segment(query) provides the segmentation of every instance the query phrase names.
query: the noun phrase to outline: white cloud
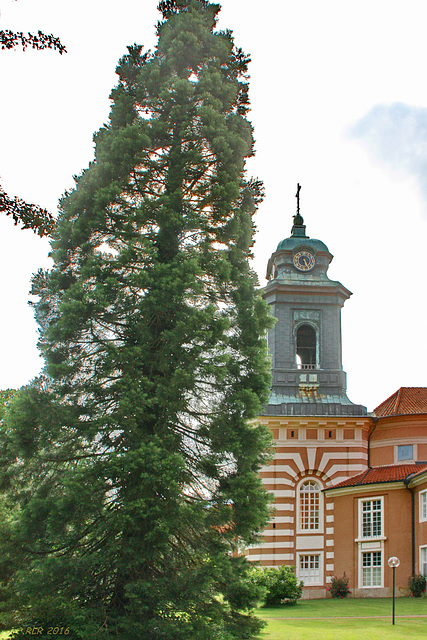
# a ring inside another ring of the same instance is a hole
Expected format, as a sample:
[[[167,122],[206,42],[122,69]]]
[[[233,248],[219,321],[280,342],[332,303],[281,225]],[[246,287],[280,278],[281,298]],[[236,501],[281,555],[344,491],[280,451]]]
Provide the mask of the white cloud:
[[[396,102],[398,103],[376,105],[350,129],[350,135],[364,143],[370,155],[384,164],[395,173],[403,173],[416,178],[423,197],[427,201],[427,108],[413,106]]]

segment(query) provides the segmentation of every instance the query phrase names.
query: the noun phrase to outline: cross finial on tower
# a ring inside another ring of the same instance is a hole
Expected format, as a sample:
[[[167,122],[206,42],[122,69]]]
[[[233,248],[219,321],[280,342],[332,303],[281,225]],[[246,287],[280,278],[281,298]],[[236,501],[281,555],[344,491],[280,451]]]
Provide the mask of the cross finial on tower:
[[[301,213],[300,212],[300,194],[301,186],[298,182],[297,187],[297,192],[295,197],[297,198],[297,214]]]
[[[295,197],[297,198],[297,211],[293,218],[292,236],[305,236],[305,228],[304,221],[300,213],[300,194],[301,186],[298,182],[297,187],[297,192]]]

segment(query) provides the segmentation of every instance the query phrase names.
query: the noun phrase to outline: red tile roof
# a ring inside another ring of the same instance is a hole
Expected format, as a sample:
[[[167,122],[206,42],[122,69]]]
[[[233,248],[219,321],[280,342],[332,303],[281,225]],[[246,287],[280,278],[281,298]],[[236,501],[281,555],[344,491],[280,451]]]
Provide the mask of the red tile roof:
[[[402,387],[375,409],[374,413],[377,417],[381,417],[393,415],[416,414],[427,413],[427,388],[423,387]]]
[[[427,470],[427,463],[409,463],[374,467],[341,482],[331,488],[351,487],[356,486],[374,484],[379,483],[403,481],[410,476]]]

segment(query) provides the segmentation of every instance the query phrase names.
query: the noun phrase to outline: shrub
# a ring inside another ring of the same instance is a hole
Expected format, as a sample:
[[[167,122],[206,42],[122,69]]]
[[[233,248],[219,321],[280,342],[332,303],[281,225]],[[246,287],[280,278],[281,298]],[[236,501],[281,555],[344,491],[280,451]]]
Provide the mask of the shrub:
[[[339,578],[333,577],[330,587],[328,589],[332,598],[343,598],[352,593],[348,587],[349,580],[344,573],[343,577]]]
[[[425,593],[426,589],[426,577],[420,574],[421,575],[413,576],[409,579],[409,589],[413,597],[421,597]]]
[[[253,578],[257,585],[263,588],[265,593],[264,602],[263,606],[277,606],[281,604],[296,604],[297,600],[301,598],[303,583],[298,583],[294,567],[283,565],[276,568],[255,568],[253,572]]]

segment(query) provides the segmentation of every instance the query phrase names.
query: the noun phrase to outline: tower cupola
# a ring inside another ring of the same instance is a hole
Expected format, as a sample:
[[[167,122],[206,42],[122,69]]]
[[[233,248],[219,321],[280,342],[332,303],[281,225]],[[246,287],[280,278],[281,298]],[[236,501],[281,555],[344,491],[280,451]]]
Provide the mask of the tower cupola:
[[[299,184],[297,196],[298,205],[290,236],[281,241],[268,262],[267,273],[268,283],[263,292],[264,298],[271,307],[271,311],[277,322],[269,334],[269,346],[272,358],[273,381],[270,399],[265,411],[268,415],[366,415],[366,408],[352,403],[346,395],[346,375],[342,368],[341,309],[352,293],[339,282],[329,279],[327,272],[333,257],[325,243],[321,240],[310,238],[306,233],[306,227],[299,210]]]

